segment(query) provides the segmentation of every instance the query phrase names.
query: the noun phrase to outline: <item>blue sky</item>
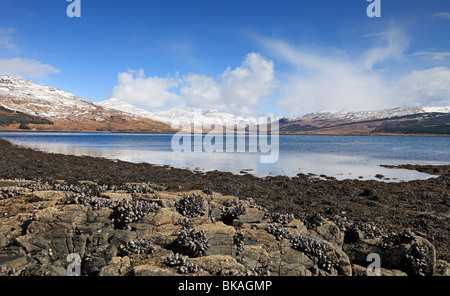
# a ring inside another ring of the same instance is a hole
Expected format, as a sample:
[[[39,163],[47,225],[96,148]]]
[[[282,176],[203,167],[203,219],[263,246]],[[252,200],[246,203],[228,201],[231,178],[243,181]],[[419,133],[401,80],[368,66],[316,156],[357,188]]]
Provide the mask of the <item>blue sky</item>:
[[[70,2],[63,0],[0,0],[0,74],[14,75],[59,88],[95,102],[114,97],[151,111],[165,110],[172,107],[217,109],[242,115],[253,115],[271,113],[282,115],[298,115],[325,109],[342,109],[365,110],[410,105],[437,106],[450,105],[450,2],[446,0],[381,0],[381,18],[369,18],[365,10],[370,3],[365,0],[330,1],[272,0],[163,0],[81,0],[81,18],[69,18],[65,11]]]

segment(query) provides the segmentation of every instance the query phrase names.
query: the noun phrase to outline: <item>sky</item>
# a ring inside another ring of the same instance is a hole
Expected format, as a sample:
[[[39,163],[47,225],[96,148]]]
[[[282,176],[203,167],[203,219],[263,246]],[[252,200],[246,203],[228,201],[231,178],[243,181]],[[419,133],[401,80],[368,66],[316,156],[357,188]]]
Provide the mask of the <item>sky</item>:
[[[380,17],[368,17],[367,6],[376,4],[365,0],[175,0],[79,0],[81,17],[68,17],[67,6],[75,4],[65,0],[0,0],[0,75],[12,75],[61,89],[94,102],[115,98],[153,112],[167,110],[174,107],[209,110],[214,109],[243,116],[274,115],[296,116],[323,110],[371,110],[407,106],[450,106],[450,0],[380,0]]]

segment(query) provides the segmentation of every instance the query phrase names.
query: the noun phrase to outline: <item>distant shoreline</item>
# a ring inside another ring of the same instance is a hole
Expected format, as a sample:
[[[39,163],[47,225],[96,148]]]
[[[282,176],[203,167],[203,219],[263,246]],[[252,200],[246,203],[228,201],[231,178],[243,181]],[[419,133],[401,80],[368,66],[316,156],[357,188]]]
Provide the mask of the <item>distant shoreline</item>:
[[[381,133],[360,133],[362,134],[354,133],[344,133],[340,134],[334,133],[313,133],[305,132],[307,133],[295,132],[280,132],[279,135],[290,135],[294,136],[299,135],[327,136],[394,136],[417,137],[450,137],[450,135],[444,134],[403,134]],[[19,129],[15,130],[5,129],[0,129],[0,133],[17,133],[15,132],[24,133],[95,133],[128,134],[175,134],[178,132],[153,132],[131,131],[119,131],[115,132],[109,131],[72,131],[40,130],[25,130]],[[204,132],[203,135],[209,134],[211,133]],[[266,133],[269,135],[271,133]],[[245,133],[246,135],[249,133]]]

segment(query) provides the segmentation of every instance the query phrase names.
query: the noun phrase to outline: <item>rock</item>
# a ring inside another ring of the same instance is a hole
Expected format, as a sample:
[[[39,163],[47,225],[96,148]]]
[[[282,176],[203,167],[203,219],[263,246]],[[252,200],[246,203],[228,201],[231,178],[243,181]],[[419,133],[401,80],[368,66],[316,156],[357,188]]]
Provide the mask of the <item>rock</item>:
[[[112,258],[109,264],[101,269],[99,273],[99,276],[124,276],[131,275],[133,272],[130,259],[130,258],[126,256],[124,257],[116,257]]]
[[[180,220],[184,217],[173,208],[161,208],[156,212],[147,214],[141,221],[141,223],[147,223],[154,226],[159,226],[167,224],[174,224]]]
[[[205,256],[214,255],[227,255],[231,256],[233,253],[233,244],[234,240],[233,237],[235,233],[235,228],[228,226],[221,222],[216,222],[218,223],[197,226],[198,229],[206,231],[206,235],[210,246],[205,252]]]
[[[407,276],[407,274],[406,273],[399,270],[392,270],[381,268],[380,269],[380,276]],[[367,276],[367,267],[361,266],[362,265],[353,264],[352,267],[353,275],[356,276]]]
[[[107,198],[113,201],[117,201],[128,200],[130,201],[134,199],[133,198],[131,194],[125,193],[107,192],[101,194],[102,197]]]
[[[74,186],[62,183],[57,185],[32,184],[22,191],[21,187],[8,191],[8,196],[0,202],[0,266],[5,263],[7,268],[19,268],[22,275],[66,275],[67,254],[76,253],[83,259],[82,273],[86,275],[119,276],[128,275],[151,276],[168,276],[186,274],[199,276],[208,275],[265,275],[288,276],[335,275],[364,275],[368,253],[378,253],[381,258],[381,274],[385,276],[421,275],[449,275],[449,266],[447,261],[436,261],[436,248],[423,236],[415,236],[409,233],[404,235],[384,236],[372,223],[349,224],[340,220],[328,220],[313,212],[305,222],[308,226],[291,214],[270,213],[252,200],[241,200],[234,196],[223,196],[215,192],[197,190],[182,192],[153,191],[152,187],[145,189],[143,184],[128,184],[128,190],[104,192],[107,187],[99,187],[93,182]],[[124,200],[134,203],[151,203],[155,206],[147,214],[142,207],[131,207],[140,219],[128,221],[119,227],[116,219],[124,219],[130,211],[116,211],[115,203]],[[147,241],[152,247],[150,252],[124,252],[122,248],[135,239]],[[191,256],[181,265],[167,265],[166,259],[175,257],[176,253]],[[66,198],[67,189],[74,190],[83,199]],[[200,245],[201,252],[192,252],[190,243]],[[101,193],[115,202],[110,202],[96,196]],[[183,228],[186,236],[177,241]],[[366,196],[375,194],[371,190]],[[195,196],[189,200],[184,197]]]
[[[198,265],[198,267],[212,275],[219,275],[224,274],[227,272],[234,271],[245,272],[245,267],[230,256],[218,255],[208,255],[210,256],[199,257],[190,259],[191,262]]]
[[[247,212],[243,215],[240,215],[238,219],[239,222],[242,223],[258,223],[263,221],[265,214],[264,212],[256,208],[248,208],[247,206],[246,211]]]
[[[381,267],[391,270],[400,270],[410,275],[433,275],[436,265],[436,254],[434,246],[426,239],[418,236],[414,236],[408,241],[393,243],[387,239],[363,239],[355,243],[344,246],[344,250],[349,256],[352,262],[365,266],[367,263],[367,256],[372,253],[379,254],[381,261]]]
[[[144,265],[134,266],[134,275],[137,276],[173,276],[177,275],[177,271],[167,268],[160,267],[153,265],[148,264]]]
[[[336,225],[336,224],[328,220],[325,224],[318,226],[315,230],[318,234],[322,236],[325,240],[331,242],[337,246],[341,248],[342,248],[344,241],[344,234]]]

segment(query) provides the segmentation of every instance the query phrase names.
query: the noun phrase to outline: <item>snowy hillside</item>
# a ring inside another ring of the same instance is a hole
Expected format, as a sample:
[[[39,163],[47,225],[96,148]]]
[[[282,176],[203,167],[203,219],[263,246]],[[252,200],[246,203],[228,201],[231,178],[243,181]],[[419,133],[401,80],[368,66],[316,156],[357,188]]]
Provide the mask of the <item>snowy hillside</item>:
[[[65,118],[73,116],[78,116],[89,113],[93,111],[98,111],[99,107],[89,101],[80,98],[67,92],[48,86],[39,85],[24,79],[4,75],[0,77],[0,105],[13,110],[23,112],[27,114],[51,118]]]
[[[251,119],[240,117],[229,113],[221,112],[214,109],[204,112],[197,112],[194,110],[190,110],[179,108],[173,108],[166,111],[154,112],[150,112],[136,107],[130,104],[114,98],[106,100],[96,104],[105,108],[124,112],[136,117],[148,118],[171,125],[178,126],[184,123],[193,123],[204,126],[213,125],[226,125],[241,124],[241,125],[252,124]]]
[[[314,113],[310,113],[300,117],[291,117],[286,119],[293,120],[320,121],[334,121],[338,120],[349,121],[356,121],[369,120],[389,118],[409,115],[434,112],[439,113],[450,113],[450,106],[442,107],[419,107],[412,106],[408,107],[400,107],[389,109],[366,111],[333,110],[326,110]]]

